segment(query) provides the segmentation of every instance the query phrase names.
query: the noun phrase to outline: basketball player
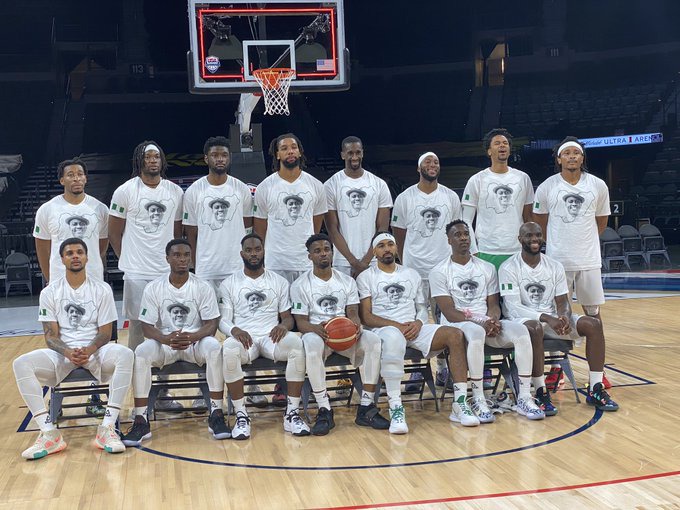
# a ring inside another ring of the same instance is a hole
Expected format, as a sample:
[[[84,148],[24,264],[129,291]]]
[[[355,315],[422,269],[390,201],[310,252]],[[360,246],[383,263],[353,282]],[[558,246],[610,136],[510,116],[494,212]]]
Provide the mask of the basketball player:
[[[57,168],[57,175],[64,192],[40,206],[36,214],[33,233],[39,265],[46,285],[52,279],[58,279],[66,274],[58,249],[63,240],[73,237],[83,239],[87,245],[90,256],[88,267],[88,275],[92,278],[104,279],[104,259],[108,244],[108,210],[104,204],[84,192],[87,181],[87,168],[85,162],[78,158],[61,161]]]
[[[360,300],[360,311],[362,323],[382,339],[381,374],[385,382],[390,408],[390,433],[403,434],[409,432],[401,399],[401,382],[404,372],[404,355],[407,346],[421,351],[423,357],[430,358],[448,349],[450,365],[453,373],[454,405],[463,406],[466,414],[472,413],[465,399],[467,392],[467,367],[465,349],[465,338],[459,329],[428,323],[427,300],[424,294],[420,276],[414,269],[396,264],[397,246],[395,239],[390,233],[379,232],[372,241],[377,264],[361,273],[357,279]],[[396,283],[404,288],[398,308],[394,308],[386,289]],[[449,420],[458,421],[453,410]]]
[[[419,182],[402,192],[395,200],[391,224],[399,251],[399,257],[402,264],[417,271],[422,281],[424,297],[428,300],[434,317],[436,314],[434,300],[430,298],[429,273],[435,265],[450,255],[450,250],[444,227],[452,221],[461,217],[461,205],[457,194],[447,187],[438,183],[440,172],[440,164],[437,155],[432,152],[426,152],[419,157],[418,166]],[[445,385],[449,379],[444,358],[440,357],[437,360],[437,385]],[[410,380],[417,380],[421,374],[413,373]]]
[[[302,145],[299,139],[291,132],[280,136],[273,140],[269,148],[273,173],[259,184],[254,200],[253,225],[255,233],[267,242],[265,266],[285,278],[290,284],[303,272],[311,268],[311,263],[307,257],[304,242],[309,236],[320,231],[324,215],[327,211],[325,194],[322,184],[304,170],[306,162]]]
[[[534,219],[541,227],[546,236],[546,254],[561,263],[565,268],[568,289],[575,292],[578,301],[586,315],[601,320],[599,308],[605,302],[601,276],[601,258],[599,237],[606,227],[610,213],[609,193],[606,183],[587,171],[585,149],[576,137],[568,136],[556,147],[554,153],[556,174],[548,178],[537,188],[534,207]],[[559,369],[554,366],[551,372]]]
[[[389,211],[393,204],[389,189],[384,181],[362,167],[364,153],[362,141],[357,136],[349,136],[342,141],[340,154],[345,164],[344,169],[334,174],[324,185],[326,193],[328,210],[325,219],[327,230],[335,248],[334,252],[333,267],[337,270],[355,277],[367,268],[373,259],[371,240],[376,231],[386,231],[389,226]]]
[[[148,397],[152,382],[152,367],[161,368],[181,360],[206,367],[206,378],[210,392],[210,411],[207,428],[216,440],[230,438],[230,432],[223,413],[224,380],[222,374],[222,360],[220,343],[214,336],[218,326],[219,312],[214,291],[209,284],[189,272],[192,259],[189,241],[182,239],[173,239],[165,245],[166,261],[170,269],[169,275],[163,275],[154,280],[145,287],[142,298],[139,319],[142,323],[145,340],[135,349],[134,376],[134,391],[135,422],[122,439],[126,446],[138,446],[145,440],[152,438],[148,418]]]
[[[335,425],[329,399],[326,390],[326,379],[325,360],[333,350],[323,342],[329,338],[324,326],[333,317],[348,317],[356,325],[358,332],[358,340],[352,347],[339,353],[349,358],[354,366],[359,366],[363,384],[363,389],[355,423],[361,426],[369,426],[376,429],[388,429],[391,423],[380,415],[374,403],[375,391],[380,369],[381,340],[374,332],[362,331],[358,311],[359,299],[356,282],[349,276],[332,268],[333,247],[329,237],[324,234],[317,234],[310,237],[306,243],[313,269],[305,273],[292,284],[291,297],[293,304],[293,313],[298,330],[302,333],[308,377],[319,409],[316,421],[310,432],[315,435],[326,435]],[[324,309],[321,303],[330,301],[334,297],[335,305],[332,310]]]
[[[65,449],[67,445],[60,432],[51,421],[43,397],[43,386],[55,387],[77,367],[84,367],[101,383],[109,382],[109,400],[102,423],[97,429],[94,445],[109,453],[120,453],[126,449],[116,433],[115,425],[131,381],[133,361],[133,352],[125,346],[110,342],[113,322],[118,318],[111,288],[99,278],[92,278],[85,272],[88,261],[88,247],[85,241],[79,238],[68,238],[61,243],[58,249],[65,272],[65,276],[53,279],[40,295],[38,320],[42,322],[47,349],[40,349],[21,355],[12,362],[18,388],[40,430],[40,434],[34,444],[22,453],[22,457],[31,461]],[[68,312],[70,308],[84,311],[75,324]]]
[[[473,397],[471,407],[479,421],[475,423],[470,417],[458,414],[463,425],[494,422],[495,418],[487,406],[483,388],[484,345],[500,348],[514,348],[519,377],[519,391],[517,397],[517,412],[531,420],[544,419],[545,412],[536,405],[530,391],[533,361],[532,343],[528,329],[519,323],[500,319],[499,289],[496,269],[492,264],[470,254],[471,234],[468,226],[463,220],[456,220],[446,226],[452,255],[434,268],[430,275],[432,294],[442,312],[440,323],[453,326],[463,331],[467,342],[467,353]],[[544,396],[550,404],[550,397],[544,391]],[[472,289],[474,296],[468,295]],[[454,411],[458,410],[454,403]]]
[[[603,369],[605,358],[605,340],[601,321],[595,317],[573,314],[570,305],[571,293],[562,264],[551,257],[540,253],[543,240],[542,228],[537,223],[529,222],[521,226],[518,237],[522,247],[522,252],[513,256],[500,266],[499,275],[504,316],[524,324],[541,338],[540,352],[543,352],[542,337],[557,338],[572,340],[579,344],[584,336],[586,340],[586,356],[589,367],[589,386],[587,402],[604,411],[616,411],[619,407],[609,396],[602,382]],[[538,391],[546,394],[542,371],[543,367],[543,356],[538,362],[534,363],[534,384]],[[544,287],[543,300],[537,304],[530,297],[527,289],[536,283]],[[583,241],[577,244],[583,247]]]
[[[134,149],[132,161],[132,178],[117,188],[113,194],[109,214],[109,234],[111,245],[119,259],[119,269],[124,272],[123,313],[129,320],[128,345],[133,351],[144,339],[142,324],[139,319],[142,294],[147,283],[169,272],[168,265],[165,261],[165,247],[170,240],[181,235],[182,190],[179,186],[165,178],[167,163],[162,149],[154,141],[144,141]],[[168,400],[159,400],[156,409],[181,409],[179,402]]]
[[[256,234],[248,234],[241,241],[242,249],[240,253],[244,266],[243,270],[235,273],[223,281],[218,290],[221,314],[220,329],[227,337],[223,345],[223,365],[224,375],[236,414],[236,420],[231,437],[238,440],[250,438],[250,420],[245,406],[242,365],[250,363],[261,356],[277,361],[287,361],[285,377],[288,389],[287,405],[283,421],[284,430],[295,436],[308,436],[311,430],[298,413],[301,391],[305,376],[305,357],[302,341],[298,335],[291,333],[294,323],[290,310],[289,285],[285,278],[264,267],[265,253],[262,239]],[[248,296],[256,293],[266,297],[255,308],[251,307]]]
[[[497,270],[501,263],[520,250],[520,246],[517,240],[517,233],[522,222],[530,220],[534,195],[531,180],[527,174],[509,166],[508,162],[512,149],[512,137],[508,131],[501,128],[490,130],[484,137],[483,146],[490,160],[490,166],[472,176],[469,180],[463,193],[463,218],[468,225],[472,225],[476,217],[475,230],[470,229],[471,241],[471,251],[484,260],[493,264]]]

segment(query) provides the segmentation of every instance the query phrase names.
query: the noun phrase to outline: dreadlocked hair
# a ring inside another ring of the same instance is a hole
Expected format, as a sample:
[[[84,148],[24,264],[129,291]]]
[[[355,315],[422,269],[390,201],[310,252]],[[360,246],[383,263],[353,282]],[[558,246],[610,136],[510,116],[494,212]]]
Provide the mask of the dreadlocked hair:
[[[158,143],[152,140],[146,140],[134,148],[132,159],[132,177],[140,176],[141,172],[144,167],[144,150],[147,145],[155,145],[159,150],[161,161],[161,167],[160,174],[162,178],[166,178],[167,162],[164,152]]]
[[[272,158],[272,173],[278,172],[280,168],[280,163],[277,157],[277,155],[279,144],[283,139],[290,138],[294,139],[297,143],[300,154],[300,170],[306,170],[306,159],[302,143],[296,135],[292,133],[285,133],[272,140],[272,141],[269,147],[269,154]]]

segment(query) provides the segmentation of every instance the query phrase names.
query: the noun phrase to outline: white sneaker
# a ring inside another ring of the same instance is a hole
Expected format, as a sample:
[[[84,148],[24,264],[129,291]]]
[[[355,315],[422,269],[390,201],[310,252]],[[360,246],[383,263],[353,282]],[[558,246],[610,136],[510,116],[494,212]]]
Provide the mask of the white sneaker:
[[[449,416],[449,420],[453,422],[460,423],[464,426],[468,427],[477,426],[480,424],[480,420],[473,412],[471,408],[465,399],[461,398],[461,402],[453,402],[451,414]]]
[[[290,433],[295,436],[306,436],[310,435],[310,428],[299,415],[298,410],[294,410],[289,413],[285,415],[283,422],[285,431]]]
[[[473,397],[470,405],[474,414],[476,415],[480,423],[492,423],[495,421],[495,417],[488,407],[486,398],[483,396],[479,396],[477,397]]]
[[[192,413],[198,415],[205,414],[207,411],[206,406],[205,399],[201,397],[198,397],[192,401],[192,406],[191,404],[192,412]]]
[[[236,413],[236,421],[232,430],[231,434],[232,439],[239,440],[244,440],[250,438],[251,429],[250,424],[250,419],[246,413],[240,411]]]
[[[120,453],[125,451],[125,447],[115,429],[114,425],[107,425],[109,426],[100,425],[97,429],[97,433],[94,442],[96,447],[110,453]]]
[[[389,409],[390,419],[389,433],[393,434],[405,434],[409,432],[408,427],[405,418],[405,411],[403,405],[400,405]]]
[[[46,432],[41,432],[33,445],[22,452],[22,458],[29,460],[36,460],[51,454],[59,452],[65,449],[67,445],[58,429],[54,429]]]
[[[247,395],[246,398],[246,402],[250,405],[257,407],[266,407],[269,403],[267,397],[264,395]],[[247,393],[260,392],[263,390],[257,385],[247,386],[246,391]]]
[[[527,398],[519,398],[517,404],[516,409],[518,414],[525,416],[530,420],[541,420],[545,418],[545,413],[541,408],[537,406],[533,397],[529,397]]]

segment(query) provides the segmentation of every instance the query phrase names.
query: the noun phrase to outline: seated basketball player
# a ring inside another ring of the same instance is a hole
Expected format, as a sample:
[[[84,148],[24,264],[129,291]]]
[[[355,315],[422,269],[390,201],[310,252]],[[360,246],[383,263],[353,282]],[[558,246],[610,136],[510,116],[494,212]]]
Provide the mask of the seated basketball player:
[[[302,339],[305,351],[307,372],[319,410],[315,423],[310,432],[315,435],[326,435],[334,425],[333,413],[326,390],[326,374],[324,361],[333,351],[323,342],[329,338],[324,326],[333,317],[347,317],[355,323],[359,331],[358,341],[351,348],[339,352],[350,359],[354,366],[359,366],[363,384],[363,390],[355,422],[359,425],[382,429],[389,429],[389,421],[382,417],[374,403],[375,388],[379,377],[381,344],[380,338],[376,334],[369,331],[362,331],[358,311],[359,298],[356,283],[351,277],[332,268],[333,248],[329,237],[324,234],[317,234],[308,238],[306,246],[314,268],[302,274],[291,286],[292,311],[299,331],[303,334]]]
[[[51,421],[43,397],[42,386],[54,387],[76,368],[83,367],[102,383],[109,382],[109,400],[102,423],[97,429],[95,446],[110,453],[124,452],[125,448],[115,430],[115,424],[132,378],[133,352],[125,346],[110,342],[113,322],[118,319],[111,287],[98,279],[93,279],[86,275],[87,254],[88,248],[84,241],[78,238],[69,238],[62,242],[58,252],[65,267],[65,276],[52,281],[40,294],[38,319],[42,322],[47,349],[39,349],[22,355],[14,360],[13,366],[18,388],[40,430],[36,443],[21,454],[26,459],[33,460],[61,451],[67,446],[61,434]],[[79,320],[73,321],[69,314],[70,309],[82,310]]]
[[[390,408],[390,433],[403,434],[409,432],[401,399],[401,382],[404,372],[404,355],[407,346],[421,351],[423,356],[429,358],[448,348],[454,383],[454,398],[458,403],[461,395],[465,396],[467,391],[467,367],[464,335],[459,329],[428,323],[427,299],[423,291],[419,274],[413,269],[395,263],[397,248],[395,238],[388,232],[379,232],[373,237],[372,246],[378,264],[362,272],[357,279],[360,300],[360,312],[363,324],[377,334],[382,340],[381,374],[385,382]],[[395,304],[394,295],[388,291],[396,286],[404,288]]]
[[[463,220],[455,220],[446,226],[447,237],[453,254],[433,268],[429,278],[432,294],[442,312],[440,323],[454,326],[462,330],[468,342],[468,360],[472,389],[472,406],[475,416],[468,416],[461,412],[454,403],[455,414],[463,425],[494,422],[494,417],[487,405],[483,390],[484,345],[500,348],[514,347],[519,376],[519,388],[517,402],[517,412],[531,420],[544,419],[544,410],[537,406],[530,392],[534,356],[529,332],[523,324],[507,320],[500,320],[499,287],[495,268],[492,264],[470,254],[471,234],[468,226]],[[547,413],[556,414],[548,393],[544,391],[537,395]],[[543,367],[539,358],[538,372],[543,375]],[[541,341],[536,354],[543,356]]]
[[[287,405],[283,421],[284,430],[296,436],[308,436],[311,430],[298,413],[301,391],[305,376],[305,357],[301,337],[291,332],[294,323],[290,310],[289,285],[285,278],[263,267],[265,252],[261,237],[256,234],[248,234],[241,241],[241,257],[245,268],[229,276],[219,285],[218,294],[221,314],[220,329],[227,337],[223,345],[223,361],[224,377],[236,412],[236,420],[232,433],[232,439],[246,439],[250,437],[250,420],[245,406],[243,385],[244,379],[242,365],[250,363],[260,356],[273,360],[287,362],[285,376],[288,390]],[[253,306],[252,296],[257,296],[257,306]]]
[[[587,402],[604,411],[617,411],[619,406],[609,396],[602,382],[605,357],[605,340],[601,321],[595,317],[573,314],[570,303],[571,296],[568,290],[565,272],[561,263],[541,253],[540,249],[543,242],[543,231],[537,223],[529,222],[520,226],[519,237],[521,252],[513,256],[501,265],[499,272],[504,315],[526,325],[531,333],[535,346],[534,335],[540,339],[540,358],[541,376],[533,381],[538,394],[546,394],[545,383],[542,372],[543,362],[543,337],[566,339],[579,343],[584,336],[587,343],[586,356],[589,367],[589,387]],[[530,289],[537,287],[541,290],[538,294]]]
[[[231,436],[222,411],[224,386],[221,365],[221,345],[215,337],[219,319],[217,301],[212,286],[189,272],[192,257],[189,242],[183,239],[173,239],[165,246],[166,260],[170,267],[170,274],[159,277],[146,285],[142,296],[139,320],[141,321],[145,340],[135,349],[134,380],[133,390],[134,394],[135,420],[133,425],[122,439],[126,446],[137,446],[152,436],[148,419],[148,397],[152,381],[152,367],[161,368],[181,360],[206,366],[206,378],[210,392],[211,401],[208,428],[215,439],[225,439]]]

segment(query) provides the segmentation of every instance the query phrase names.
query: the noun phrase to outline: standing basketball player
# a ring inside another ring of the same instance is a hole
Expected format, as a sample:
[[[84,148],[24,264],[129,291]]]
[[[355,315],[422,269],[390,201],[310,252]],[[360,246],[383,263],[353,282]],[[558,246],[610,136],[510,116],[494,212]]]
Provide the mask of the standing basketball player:
[[[345,163],[345,168],[332,176],[324,185],[326,193],[328,209],[325,219],[329,235],[335,247],[333,265],[336,270],[355,277],[370,266],[373,255],[371,240],[376,231],[387,231],[389,224],[389,210],[393,204],[386,182],[362,168],[363,153],[363,143],[358,137],[350,136],[341,141],[341,157]]]
[[[139,318],[141,297],[146,284],[170,271],[165,259],[165,247],[170,240],[181,235],[182,190],[179,186],[165,178],[167,162],[160,146],[152,141],[144,141],[135,148],[132,159],[132,178],[117,188],[113,194],[109,214],[109,236],[111,245],[119,259],[119,267],[124,273],[123,313],[129,319],[128,345],[133,351],[145,339]],[[169,408],[178,409],[182,406],[177,401],[161,400],[157,409]]]
[[[66,276],[52,279],[51,283],[40,293],[39,314],[38,320],[42,321],[47,349],[40,349],[21,355],[12,362],[18,388],[40,430],[35,444],[21,453],[25,459],[34,460],[62,450],[67,446],[60,433],[51,421],[43,397],[43,386],[55,387],[77,367],[84,367],[101,383],[109,382],[109,400],[102,423],[97,430],[94,446],[110,453],[124,452],[125,448],[115,430],[115,424],[129,387],[132,375],[133,353],[127,347],[110,342],[113,323],[117,318],[112,289],[99,278],[91,278],[86,272],[88,247],[84,240],[79,238],[69,238],[62,242],[58,250]],[[77,322],[70,319],[68,310],[74,308],[82,312]]]
[[[222,282],[218,292],[221,314],[220,329],[227,337],[223,344],[224,375],[236,414],[236,421],[232,433],[233,439],[246,439],[250,437],[250,423],[245,404],[243,385],[244,379],[242,365],[250,363],[260,356],[273,360],[287,362],[285,375],[288,388],[288,394],[283,422],[284,430],[296,436],[310,435],[309,427],[298,414],[302,386],[305,376],[305,357],[302,341],[298,335],[291,333],[294,323],[290,310],[289,284],[282,276],[264,267],[265,252],[262,240],[257,234],[248,234],[241,241],[242,250],[240,254],[244,265],[243,270],[233,274]]]
[[[567,284],[570,291],[575,291],[577,299],[586,315],[601,320],[599,308],[605,302],[601,276],[601,258],[599,237],[606,227],[610,213],[610,205],[608,188],[604,181],[590,174],[587,170],[584,146],[574,137],[568,136],[556,148],[554,152],[556,174],[545,180],[536,190],[534,209],[534,218],[546,235],[546,254],[558,261],[563,265],[566,272]]]
[[[305,164],[304,150],[300,141],[293,133],[286,133],[273,140],[269,148],[273,173],[260,183],[255,194],[253,227],[256,234],[266,241],[267,245],[265,265],[267,269],[276,272],[291,283],[303,272],[311,268],[311,263],[306,255],[305,240],[311,235],[319,232],[327,209],[323,184],[304,170]]]
[[[313,269],[305,273],[292,284],[291,297],[293,304],[293,314],[304,345],[307,371],[313,393],[319,409],[316,421],[311,431],[313,435],[326,435],[334,425],[333,413],[326,390],[326,374],[324,362],[333,350],[323,342],[329,338],[324,326],[333,317],[347,317],[354,322],[359,333],[357,342],[350,348],[339,352],[350,359],[354,366],[360,366],[363,388],[355,422],[359,425],[382,429],[389,429],[389,421],[382,417],[374,403],[374,396],[380,368],[381,340],[374,332],[362,331],[358,311],[359,299],[356,282],[349,276],[332,268],[333,248],[329,237],[324,234],[317,234],[310,237],[306,243]],[[331,308],[327,303],[334,303]]]
[[[472,251],[475,251],[475,234],[478,252],[477,256],[493,264],[497,270],[501,263],[520,250],[520,246],[517,240],[517,232],[522,223],[530,220],[534,195],[531,180],[527,174],[508,165],[512,147],[512,137],[506,129],[493,129],[484,136],[483,147],[490,159],[490,166],[470,178],[463,193],[463,218],[469,226],[476,217],[475,230],[470,229],[472,240]]]
[[[152,367],[161,368],[181,360],[206,367],[206,378],[210,394],[210,412],[208,420],[208,429],[215,439],[225,439],[231,436],[223,414],[224,381],[222,375],[221,343],[214,337],[218,325],[219,312],[214,291],[209,284],[189,272],[191,261],[191,247],[186,239],[173,239],[165,246],[166,261],[170,269],[169,275],[163,275],[149,283],[144,289],[139,319],[142,323],[145,340],[135,349],[134,376],[134,394],[135,420],[130,430],[124,435],[123,442],[128,446],[137,446],[151,437],[147,405],[152,383]]]
[[[454,384],[454,398],[457,403],[467,392],[467,367],[464,335],[459,329],[428,323],[427,300],[424,294],[420,276],[414,269],[396,264],[397,245],[391,233],[382,232],[373,237],[372,246],[378,264],[361,273],[357,279],[360,300],[360,311],[363,324],[377,334],[382,340],[381,374],[385,382],[390,408],[390,433],[403,434],[409,432],[401,399],[401,382],[404,372],[404,355],[407,346],[421,351],[423,357],[430,358],[448,349]],[[403,288],[395,308],[394,295],[390,296],[388,288],[398,287]],[[456,421],[453,411],[449,419]]]
[[[522,322],[529,328],[540,333],[541,345],[543,337],[567,339],[580,344],[582,337],[586,338],[586,356],[589,367],[589,381],[587,402],[604,411],[616,411],[619,407],[609,396],[602,382],[602,377],[605,359],[605,339],[601,322],[598,318],[573,314],[571,308],[571,290],[568,286],[564,269],[561,263],[549,256],[540,254],[543,238],[542,228],[536,223],[530,222],[523,225],[519,232],[519,240],[523,250],[504,262],[499,270],[504,316]],[[541,298],[537,299],[530,294],[530,289],[537,286],[542,289]],[[544,389],[541,379],[534,381],[536,388]],[[544,366],[541,358],[540,367]],[[582,241],[578,246],[584,246]]]

